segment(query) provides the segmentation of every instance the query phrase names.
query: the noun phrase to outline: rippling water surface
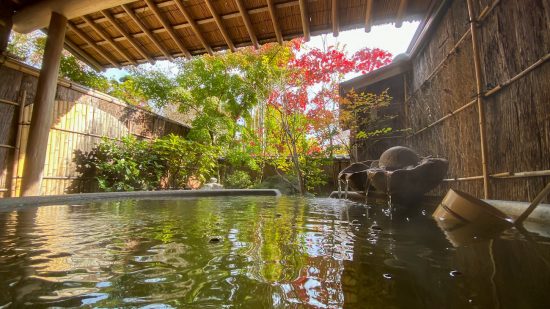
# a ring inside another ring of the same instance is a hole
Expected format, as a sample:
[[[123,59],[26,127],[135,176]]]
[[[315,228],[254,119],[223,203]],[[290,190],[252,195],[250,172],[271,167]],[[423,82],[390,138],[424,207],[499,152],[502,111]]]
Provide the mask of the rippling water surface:
[[[407,211],[389,211],[384,204],[366,206],[346,201],[323,199],[244,197],[171,200],[147,200],[36,207],[18,211],[0,211],[0,308],[39,307],[79,307],[208,308],[236,307],[247,308],[297,308],[550,308],[550,240],[538,236],[526,237],[513,230],[494,239],[454,248],[430,218],[431,210],[419,206]]]

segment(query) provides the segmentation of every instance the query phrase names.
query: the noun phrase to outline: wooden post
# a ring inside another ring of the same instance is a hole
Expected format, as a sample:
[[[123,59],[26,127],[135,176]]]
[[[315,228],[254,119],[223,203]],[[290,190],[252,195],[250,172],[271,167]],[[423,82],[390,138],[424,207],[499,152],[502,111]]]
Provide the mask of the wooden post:
[[[40,190],[47,148],[49,132],[53,119],[53,115],[52,111],[54,106],[61,55],[63,48],[67,24],[67,18],[57,13],[52,12],[44,54],[42,68],[39,77],[34,103],[25,158],[23,174],[21,196],[27,196],[40,195]]]
[[[20,96],[18,112],[18,119],[16,132],[14,154],[13,152],[12,171],[11,188],[11,192],[10,197],[16,197],[17,187],[18,171],[20,154],[21,142],[21,138],[23,126],[24,114],[26,103],[27,90],[23,90]]]
[[[0,11],[0,55],[6,51],[9,40],[9,38],[13,25],[12,17],[14,13],[6,3],[7,8],[3,8]]]
[[[466,0],[468,9],[470,24],[470,29],[472,41],[473,55],[476,81],[477,99],[479,125],[481,148],[481,154],[482,168],[484,191],[484,198],[487,199],[490,197],[489,186],[489,176],[487,162],[487,147],[485,121],[485,113],[483,95],[483,81],[481,63],[479,46],[478,45],[477,20],[474,11],[472,0]]]

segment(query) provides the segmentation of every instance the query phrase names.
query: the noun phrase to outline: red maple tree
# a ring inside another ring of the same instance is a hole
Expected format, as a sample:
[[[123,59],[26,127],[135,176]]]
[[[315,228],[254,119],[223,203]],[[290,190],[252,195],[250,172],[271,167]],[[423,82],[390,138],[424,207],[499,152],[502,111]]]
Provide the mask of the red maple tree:
[[[349,56],[339,45],[322,46],[324,48],[305,48],[303,39],[296,39],[291,42],[292,57],[290,61],[285,65],[289,73],[276,90],[272,92],[268,99],[268,105],[280,113],[280,124],[284,133],[281,140],[289,151],[297,174],[302,193],[303,191],[303,182],[299,164],[299,155],[304,154],[312,155],[327,151],[332,155],[332,151],[335,145],[333,139],[337,131],[339,93],[338,88],[341,81],[352,73],[365,74],[390,63],[393,56],[389,52],[376,48],[364,48]],[[303,148],[304,142],[300,143],[306,136],[314,138],[315,142],[304,143],[308,146]]]

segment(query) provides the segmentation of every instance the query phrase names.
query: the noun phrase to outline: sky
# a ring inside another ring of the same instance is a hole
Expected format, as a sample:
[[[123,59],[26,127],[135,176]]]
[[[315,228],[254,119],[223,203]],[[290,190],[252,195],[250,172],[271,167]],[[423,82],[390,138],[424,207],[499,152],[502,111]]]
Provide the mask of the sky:
[[[374,48],[380,48],[390,52],[395,56],[405,52],[418,26],[419,22],[404,22],[401,28],[396,28],[393,24],[389,24],[377,26],[373,26],[370,32],[366,33],[363,29],[359,29],[341,32],[336,38],[331,35],[319,36],[311,37],[311,40],[305,44],[308,47],[322,47],[323,39],[326,39],[329,45],[333,45],[339,43],[345,46],[345,50],[351,54],[365,47]],[[127,74],[125,70],[117,69],[109,69],[105,71],[104,75],[108,77],[117,79]],[[170,70],[172,66],[168,61],[159,61],[154,65],[165,70]]]

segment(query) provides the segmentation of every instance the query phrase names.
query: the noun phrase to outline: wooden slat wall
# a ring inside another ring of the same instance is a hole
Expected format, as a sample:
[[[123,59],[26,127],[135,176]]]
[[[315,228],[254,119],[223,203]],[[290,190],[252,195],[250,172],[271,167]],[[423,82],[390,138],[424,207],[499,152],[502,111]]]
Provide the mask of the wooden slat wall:
[[[488,145],[488,163],[489,173],[537,171],[550,169],[550,66],[547,60],[542,65],[489,98],[485,102]],[[471,40],[469,35],[458,47],[457,52],[444,58],[469,28],[466,0],[455,0],[426,46],[413,60],[413,69],[407,78],[411,96],[405,105],[405,126],[417,131],[473,100],[476,92]],[[533,64],[550,52],[550,9],[543,0],[502,0],[480,25],[480,38],[485,92],[505,82]],[[449,177],[482,176],[478,116],[477,107],[473,104],[465,110],[422,132],[409,138],[406,143],[424,155],[438,155],[448,158],[450,163]],[[515,179],[490,179],[491,199],[530,200],[550,181],[550,176]],[[479,196],[483,196],[482,180],[446,183],[434,193],[443,195],[450,186]],[[484,7],[493,3],[489,0],[475,1],[478,16]],[[426,80],[442,61],[444,66],[430,79]]]
[[[384,140],[371,142],[359,149],[359,160],[377,159],[383,150],[396,145],[406,145],[416,150],[422,155],[442,156],[449,160],[448,178],[479,177],[475,180],[445,182],[430,194],[444,195],[449,188],[462,190],[479,197],[483,196],[481,148],[476,100],[476,87],[471,36],[470,37],[466,0],[454,0],[430,38],[412,60],[413,69],[404,75],[404,85],[393,78],[381,81],[363,90],[375,92],[388,87],[395,103],[403,109],[400,128],[411,128],[411,133],[405,138]],[[487,8],[493,7],[480,22],[479,29],[484,93],[491,92],[500,85],[505,84],[532,65],[540,63],[536,68],[485,99],[486,131],[488,150],[488,171],[490,175],[508,172],[514,173],[550,170],[550,65],[548,59],[550,48],[550,7],[542,0],[517,1],[513,0],[475,0],[476,16]],[[490,198],[527,201],[532,199],[550,181],[550,177],[537,176],[528,178],[490,178]],[[407,94],[402,98],[403,88]]]
[[[85,179],[79,179],[75,159],[78,153],[88,152],[104,137],[116,139],[132,134],[140,138],[150,139],[171,133],[185,135],[189,129],[185,126],[149,112],[126,104],[106,95],[85,89],[66,82],[59,82],[54,111],[54,123],[50,131],[47,154],[42,185],[42,194],[47,195],[83,192],[93,192],[96,188],[91,187],[93,182]],[[21,150],[19,156],[17,178],[13,180],[12,169],[14,148],[0,147],[0,196],[5,197],[13,194],[10,189],[15,180],[15,195],[19,194],[27,138],[37,80],[37,70],[11,60],[7,60],[0,68],[0,99],[15,103],[22,102],[21,94],[26,93],[24,114],[21,135]],[[14,146],[17,129],[18,106],[0,102],[0,145]]]

